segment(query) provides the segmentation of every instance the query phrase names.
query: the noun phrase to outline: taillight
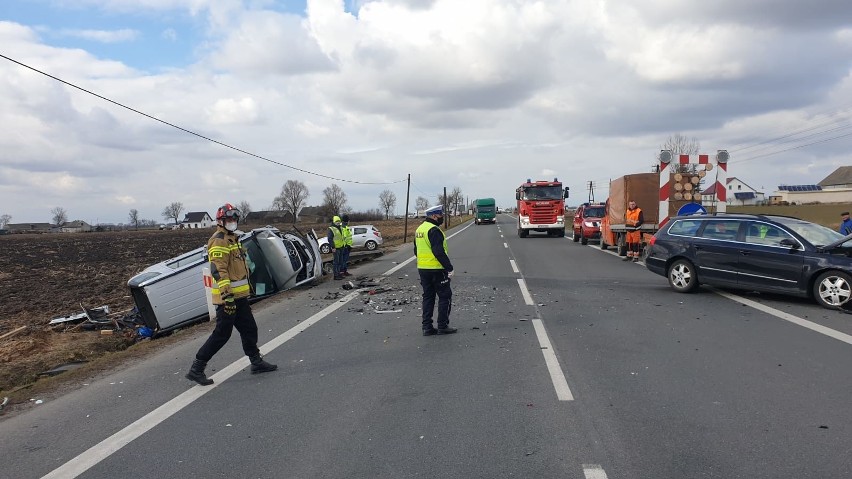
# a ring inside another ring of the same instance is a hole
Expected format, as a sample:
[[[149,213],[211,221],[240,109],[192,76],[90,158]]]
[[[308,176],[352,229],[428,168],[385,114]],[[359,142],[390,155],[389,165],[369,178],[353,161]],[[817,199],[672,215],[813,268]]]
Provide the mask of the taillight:
[[[656,241],[656,236],[652,236],[650,240],[649,241],[649,245],[654,245]]]

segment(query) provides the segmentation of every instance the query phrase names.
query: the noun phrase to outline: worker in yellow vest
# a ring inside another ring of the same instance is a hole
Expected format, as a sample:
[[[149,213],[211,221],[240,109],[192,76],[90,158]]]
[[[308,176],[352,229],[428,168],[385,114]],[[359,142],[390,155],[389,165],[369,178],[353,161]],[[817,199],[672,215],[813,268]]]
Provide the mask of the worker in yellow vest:
[[[420,282],[423,289],[422,304],[422,330],[424,336],[451,334],[456,333],[458,329],[449,327],[449,317],[452,305],[452,295],[450,280],[453,275],[453,267],[448,256],[446,237],[439,226],[443,221],[443,206],[439,205],[425,210],[426,220],[416,229],[414,237],[414,253],[416,257]],[[433,325],[433,316],[436,295],[438,299],[438,308],[437,329]]]
[[[353,243],[353,231],[348,227],[349,217],[346,213],[341,216],[343,229],[342,230],[344,237],[344,250],[341,265],[341,276],[352,276],[348,271],[348,262]]]
[[[327,239],[333,255],[333,268],[334,280],[342,280],[344,277],[342,273],[343,259],[345,248],[345,237],[343,232],[342,219],[335,215],[332,220],[332,224],[328,227]]]
[[[643,213],[634,200],[628,201],[628,209],[625,214],[625,221],[628,231],[626,234],[627,254],[623,261],[629,261],[638,262],[640,256],[641,234],[640,228],[644,220]]]

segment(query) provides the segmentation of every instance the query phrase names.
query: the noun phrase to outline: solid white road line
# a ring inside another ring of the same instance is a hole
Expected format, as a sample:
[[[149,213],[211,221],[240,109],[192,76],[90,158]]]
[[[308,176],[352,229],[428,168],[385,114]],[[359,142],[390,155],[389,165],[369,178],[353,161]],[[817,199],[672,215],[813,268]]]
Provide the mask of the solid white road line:
[[[741,297],[724,291],[713,289],[716,293],[731,300],[745,305],[806,328],[846,343],[852,345],[852,336],[812,322],[746,298]]]
[[[532,320],[550,376],[557,394],[557,398],[561,401],[573,401],[574,398],[571,392],[552,346],[541,319],[534,319]]]
[[[519,278],[517,281],[521,290],[522,295],[527,306],[528,305],[534,305],[534,303],[523,278]]]
[[[514,273],[519,273],[519,270],[516,263],[514,259],[510,259],[510,264]]]
[[[158,425],[193,402],[214,389],[226,380],[250,364],[248,358],[244,356],[211,376],[215,383],[208,386],[197,385],[157,408],[116,433],[85,451],[43,477],[43,479],[66,479],[75,478],[111,455],[146,432]],[[346,304],[353,299],[359,296],[359,292],[355,291],[329,306],[260,347],[261,354],[266,354]]]
[[[601,466],[597,464],[582,464],[585,479],[607,479],[607,475]]]

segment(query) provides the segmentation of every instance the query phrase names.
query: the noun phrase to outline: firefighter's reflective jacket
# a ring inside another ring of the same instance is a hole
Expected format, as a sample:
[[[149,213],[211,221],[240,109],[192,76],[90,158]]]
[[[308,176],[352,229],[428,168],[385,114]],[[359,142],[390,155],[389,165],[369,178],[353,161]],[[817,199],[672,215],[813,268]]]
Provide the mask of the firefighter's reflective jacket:
[[[236,299],[250,296],[250,288],[244,254],[240,243],[236,235],[220,226],[208,241],[207,248],[211,275],[214,281],[212,292],[214,304],[223,304],[222,297],[231,294]]]

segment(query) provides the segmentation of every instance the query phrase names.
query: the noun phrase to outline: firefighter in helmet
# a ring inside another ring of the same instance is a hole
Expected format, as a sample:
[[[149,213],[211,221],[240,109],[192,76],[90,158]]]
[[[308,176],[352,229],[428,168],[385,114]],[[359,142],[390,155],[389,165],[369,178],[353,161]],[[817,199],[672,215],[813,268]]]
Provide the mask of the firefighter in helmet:
[[[213,279],[213,302],[216,307],[216,325],[214,330],[198,351],[186,378],[203,385],[213,384],[213,380],[208,378],[205,373],[206,364],[228,341],[234,328],[239,332],[244,353],[250,358],[252,374],[274,371],[278,367],[263,360],[257,345],[258,337],[258,328],[248,300],[251,291],[244,253],[238,238],[235,233],[240,216],[240,212],[228,202],[218,209],[216,214],[217,230],[208,241],[207,248],[211,275]]]

